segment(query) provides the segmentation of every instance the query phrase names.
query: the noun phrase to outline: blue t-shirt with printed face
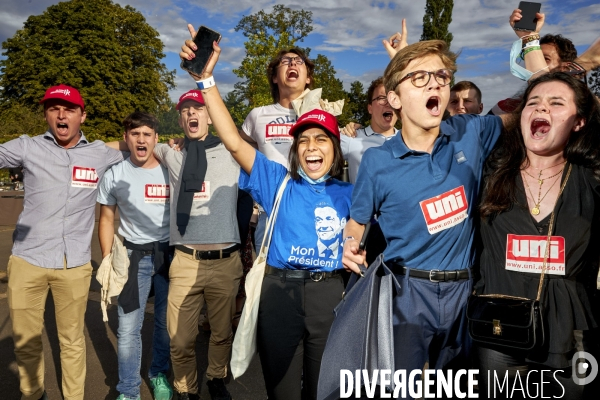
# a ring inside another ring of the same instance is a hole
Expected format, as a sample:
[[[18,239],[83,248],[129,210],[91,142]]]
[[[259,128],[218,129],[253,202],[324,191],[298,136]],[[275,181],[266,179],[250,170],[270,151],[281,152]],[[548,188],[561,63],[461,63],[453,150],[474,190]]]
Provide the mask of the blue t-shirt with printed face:
[[[273,267],[287,269],[299,269],[325,272],[343,268],[341,260],[343,251],[342,244],[343,230],[349,218],[352,188],[351,184],[332,179],[322,183],[313,185],[301,178],[297,180],[289,179],[282,197],[277,216],[267,259],[267,263]],[[246,191],[264,208],[267,215],[271,215],[278,190],[287,173],[287,169],[278,163],[269,160],[257,150],[255,161],[250,175],[240,171],[239,188]]]
[[[379,147],[368,149],[364,154],[353,193],[351,216],[357,223],[366,224],[375,213],[380,213],[378,220],[387,242],[384,259],[396,261],[410,268],[426,270],[454,270],[472,267],[474,259],[473,243],[474,229],[483,165],[500,135],[502,126],[500,118],[493,116],[459,115],[442,122],[439,135],[431,153],[410,150],[399,134]]]

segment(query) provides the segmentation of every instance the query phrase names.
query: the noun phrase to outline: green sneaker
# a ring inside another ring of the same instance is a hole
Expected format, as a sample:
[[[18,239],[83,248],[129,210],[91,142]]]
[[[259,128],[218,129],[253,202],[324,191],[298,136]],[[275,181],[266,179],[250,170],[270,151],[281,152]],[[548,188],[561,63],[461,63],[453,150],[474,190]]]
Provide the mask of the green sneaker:
[[[123,394],[120,394],[118,398],[116,399],[119,400],[129,400],[132,398],[127,397]],[[138,396],[135,400],[140,400],[142,399]]]
[[[153,390],[154,398],[156,400],[171,400],[173,395],[173,391],[166,377],[163,373],[159,373],[157,377],[153,378],[150,378],[151,385]]]

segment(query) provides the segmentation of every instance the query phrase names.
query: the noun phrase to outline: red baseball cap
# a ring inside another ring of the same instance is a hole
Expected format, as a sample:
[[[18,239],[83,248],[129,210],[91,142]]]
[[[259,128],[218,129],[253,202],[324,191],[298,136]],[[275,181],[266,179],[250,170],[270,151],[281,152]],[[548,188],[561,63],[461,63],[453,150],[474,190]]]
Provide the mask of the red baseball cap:
[[[78,106],[84,111],[84,101],[80,94],[78,90],[72,87],[63,84],[59,84],[61,85],[51,87],[46,90],[44,97],[40,100],[40,104],[48,100],[53,99],[61,99]]]
[[[205,103],[203,99],[201,91],[196,89],[192,89],[181,96],[176,106],[176,110],[179,110],[181,105],[184,101],[194,101],[200,104],[205,105]]]
[[[295,137],[305,130],[300,128],[309,125],[315,125],[320,127],[334,136],[340,141],[340,133],[337,120],[332,114],[319,109],[315,109],[302,115],[292,127],[289,132],[294,137]]]

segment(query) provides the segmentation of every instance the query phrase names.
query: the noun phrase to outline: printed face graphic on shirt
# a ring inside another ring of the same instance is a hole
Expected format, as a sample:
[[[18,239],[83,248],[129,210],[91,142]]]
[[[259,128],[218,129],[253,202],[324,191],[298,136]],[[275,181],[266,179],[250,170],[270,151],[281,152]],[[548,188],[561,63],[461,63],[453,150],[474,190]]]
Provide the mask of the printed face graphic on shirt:
[[[96,189],[98,184],[99,178],[95,169],[86,167],[73,166],[72,173],[72,177],[71,186],[74,187],[93,189]]]
[[[463,185],[442,194],[420,202],[420,206],[426,223],[427,228],[430,234],[434,234],[452,227],[459,224],[467,218],[468,205],[464,187]]]
[[[315,208],[315,229],[318,237],[318,241],[317,245],[319,250],[319,256],[330,258],[337,258],[338,249],[340,244],[341,235],[346,223],[346,218],[340,218],[334,208],[329,206]]]

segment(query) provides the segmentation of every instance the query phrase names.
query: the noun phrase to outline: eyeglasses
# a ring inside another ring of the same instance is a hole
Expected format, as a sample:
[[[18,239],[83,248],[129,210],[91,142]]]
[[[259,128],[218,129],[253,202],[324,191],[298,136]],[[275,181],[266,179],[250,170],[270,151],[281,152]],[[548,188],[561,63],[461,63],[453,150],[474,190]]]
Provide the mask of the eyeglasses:
[[[297,65],[302,65],[305,63],[304,59],[298,56],[293,57],[283,56],[280,61],[280,65],[291,65],[292,61],[293,62]]]
[[[424,71],[420,70],[409,73],[402,78],[398,83],[398,85],[404,81],[410,78],[412,83],[415,87],[420,88],[426,86],[430,81],[431,75],[433,75],[438,83],[442,86],[446,86],[451,82],[453,75],[453,71],[446,69],[440,69],[435,71]]]
[[[379,96],[377,97],[372,99],[371,102],[377,102],[377,104],[383,106],[388,105],[388,101],[386,96]]]

